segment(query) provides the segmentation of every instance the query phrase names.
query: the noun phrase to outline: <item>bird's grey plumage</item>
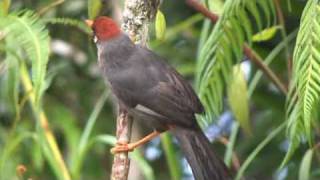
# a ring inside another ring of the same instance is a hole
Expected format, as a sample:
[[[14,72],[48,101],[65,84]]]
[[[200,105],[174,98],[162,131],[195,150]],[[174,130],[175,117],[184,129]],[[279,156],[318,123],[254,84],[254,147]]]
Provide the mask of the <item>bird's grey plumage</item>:
[[[98,41],[99,57],[99,63],[105,76],[107,79],[119,100],[124,101],[123,103],[131,108],[133,108],[139,104],[150,109],[166,117],[171,122],[165,122],[163,123],[178,124],[187,127],[191,127],[196,123],[193,119],[194,114],[203,112],[203,108],[198,98],[192,89],[192,87],[172,68],[165,63],[163,59],[146,48],[134,45],[126,35],[122,35],[121,37],[109,40],[100,44]]]
[[[203,134],[195,119],[195,113],[203,113],[203,107],[192,88],[188,83],[177,71],[165,63],[163,59],[148,49],[134,44],[131,41],[126,35],[123,34],[118,37],[101,42],[97,42],[99,65],[113,92],[121,104],[125,105],[129,112],[138,119],[142,119],[144,123],[148,124],[153,128],[159,131],[165,130],[169,126],[176,126],[172,131],[179,141],[190,165],[197,180],[218,180],[230,179],[227,170],[223,163],[214,153],[210,148],[208,139]]]

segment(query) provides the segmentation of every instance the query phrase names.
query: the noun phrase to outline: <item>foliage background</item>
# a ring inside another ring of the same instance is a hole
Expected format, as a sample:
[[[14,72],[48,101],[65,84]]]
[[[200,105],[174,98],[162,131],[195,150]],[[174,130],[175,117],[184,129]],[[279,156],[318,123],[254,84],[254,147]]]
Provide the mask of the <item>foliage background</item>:
[[[220,20],[215,26],[191,8],[183,1],[163,1],[160,8],[166,19],[166,26],[164,38],[157,39],[153,22],[150,26],[150,48],[168,59],[168,62],[194,84],[207,109],[207,115],[198,118],[200,123],[213,143],[213,147],[232,169],[237,178],[258,179],[318,179],[320,175],[319,166],[317,107],[319,103],[318,82],[320,75],[318,69],[318,35],[319,26],[316,18],[319,13],[319,5],[317,0],[302,1],[252,0],[209,0],[202,3],[212,11],[220,15]],[[96,63],[96,50],[90,36],[90,30],[84,25],[83,20],[96,14],[114,16],[117,20],[121,15],[122,2],[114,0],[62,1],[0,0],[0,35],[0,179],[68,179],[69,174],[73,179],[108,179],[110,174],[112,159],[109,149],[114,142],[115,112],[110,94],[100,76]],[[191,173],[180,153],[178,145],[167,133],[132,154],[133,164],[130,179],[192,179]],[[259,67],[242,54],[242,45],[245,41],[265,62],[262,66],[270,69],[287,88],[290,81],[289,96],[282,93],[264,73],[261,79],[256,79]],[[54,141],[45,127],[47,121],[64,160],[66,169],[61,164]],[[142,125],[134,125],[134,138],[140,137],[149,131]],[[272,35],[253,36],[265,29]],[[315,84],[309,92],[304,88],[306,83]],[[290,104],[298,111],[303,115],[291,113]],[[243,14],[247,17],[248,23],[239,19]],[[303,104],[299,98],[305,95],[307,103]],[[283,20],[277,13],[277,7],[283,15]],[[300,38],[295,41],[298,27]],[[241,62],[242,68],[232,66]],[[223,3],[228,11],[221,11]],[[309,71],[302,65],[309,65]],[[295,44],[302,44],[301,49]],[[267,67],[268,61],[273,61]],[[270,2],[273,6],[265,5]]]

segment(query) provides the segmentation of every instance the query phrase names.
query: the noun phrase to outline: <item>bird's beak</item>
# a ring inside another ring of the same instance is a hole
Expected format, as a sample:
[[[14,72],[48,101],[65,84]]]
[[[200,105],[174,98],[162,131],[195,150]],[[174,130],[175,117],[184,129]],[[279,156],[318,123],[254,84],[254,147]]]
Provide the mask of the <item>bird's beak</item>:
[[[87,19],[86,21],[85,19],[85,23],[91,28],[92,28],[93,22],[93,20],[91,20]]]

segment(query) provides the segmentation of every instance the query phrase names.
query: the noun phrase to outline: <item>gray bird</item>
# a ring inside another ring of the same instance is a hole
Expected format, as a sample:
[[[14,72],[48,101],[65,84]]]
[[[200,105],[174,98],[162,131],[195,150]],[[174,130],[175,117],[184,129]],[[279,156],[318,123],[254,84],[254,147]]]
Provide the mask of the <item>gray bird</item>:
[[[210,143],[198,125],[195,116],[196,113],[203,113],[204,109],[200,101],[192,88],[189,84],[176,70],[165,63],[164,59],[148,49],[134,44],[126,34],[122,32],[116,23],[109,17],[102,16],[97,18],[93,21],[87,21],[87,23],[92,29],[94,33],[94,38],[98,51],[98,63],[104,77],[111,88],[121,107],[127,111],[136,119],[154,129],[154,132],[136,143],[124,144],[120,143],[111,150],[115,153],[126,151],[131,151],[136,147],[156,136],[162,132],[168,130],[178,139],[181,149],[190,165],[196,180],[222,180],[231,179],[230,173],[223,162],[219,159],[210,146]]]

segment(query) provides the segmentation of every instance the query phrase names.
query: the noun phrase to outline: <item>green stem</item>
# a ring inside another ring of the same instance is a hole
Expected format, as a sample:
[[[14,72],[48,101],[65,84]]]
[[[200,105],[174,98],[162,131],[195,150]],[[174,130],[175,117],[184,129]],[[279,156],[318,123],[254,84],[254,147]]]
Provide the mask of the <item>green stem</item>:
[[[224,162],[226,163],[227,167],[230,167],[232,159],[234,146],[236,141],[236,139],[238,132],[239,128],[239,124],[238,122],[234,122],[232,126],[231,134],[229,142],[227,145],[226,154],[225,152]]]
[[[97,118],[101,111],[110,93],[109,90],[106,90],[101,96],[98,100],[98,101],[95,106],[93,111],[92,112],[86,125],[83,133],[80,140],[79,147],[80,151],[83,150],[87,143],[90,135],[92,131],[92,130]]]
[[[47,117],[43,110],[36,105],[36,98],[35,94],[33,90],[34,89],[32,85],[31,79],[28,72],[26,65],[22,61],[20,70],[21,72],[21,78],[22,84],[25,90],[25,92],[30,93],[29,96],[29,101],[31,105],[33,111],[38,120],[42,131],[46,141],[47,141],[49,148],[52,153],[53,158],[56,162],[58,165],[54,168],[58,168],[60,173],[61,173],[62,179],[67,180],[71,180],[71,177],[69,173],[66,165],[63,159],[54,136],[51,130],[50,129]]]
[[[266,145],[280,133],[284,131],[283,130],[285,127],[286,123],[283,123],[274,130],[270,133],[268,135],[253,151],[247,158],[242,165],[237,174],[235,180],[240,180],[243,175],[245,171],[258,154]]]
[[[181,168],[178,162],[177,156],[173,145],[171,136],[166,132],[167,133],[163,133],[161,136],[162,145],[164,150],[168,165],[170,174],[172,180],[180,180],[182,179]]]
[[[97,118],[101,111],[110,93],[110,91],[109,90],[105,90],[101,96],[99,97],[98,101],[94,107],[94,108],[91,114],[90,115],[82,135],[81,136],[79,144],[79,146],[76,158],[72,168],[72,173],[76,180],[77,179],[78,179],[81,166],[83,161],[84,155],[86,151],[91,133],[97,119]]]

